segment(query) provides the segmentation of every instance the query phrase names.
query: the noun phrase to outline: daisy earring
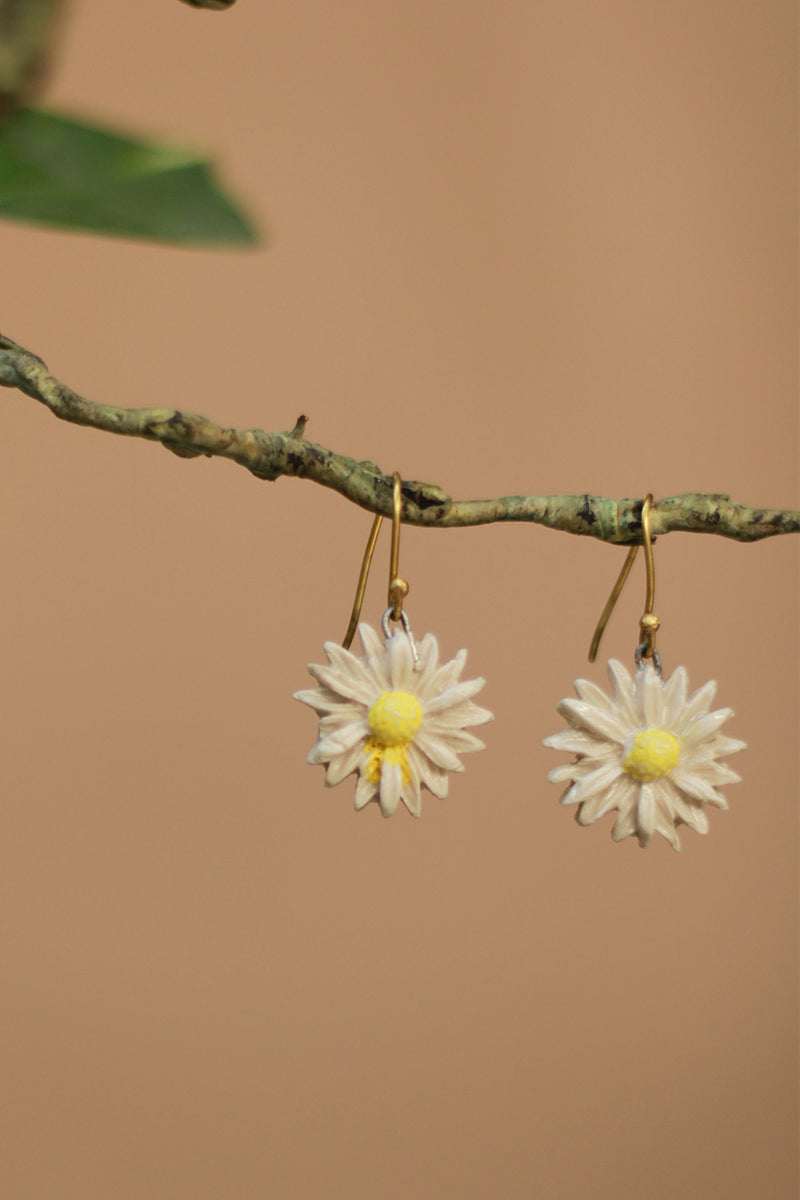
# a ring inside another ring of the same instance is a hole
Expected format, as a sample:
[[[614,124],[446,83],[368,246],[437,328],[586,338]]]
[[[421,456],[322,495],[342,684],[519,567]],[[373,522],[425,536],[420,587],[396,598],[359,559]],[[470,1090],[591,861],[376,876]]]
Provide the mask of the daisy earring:
[[[466,728],[492,720],[492,713],[474,703],[472,698],[484,687],[484,679],[461,680],[467,653],[461,649],[454,659],[440,665],[437,638],[427,633],[417,644],[403,605],[410,586],[398,573],[399,539],[402,510],[402,481],[396,472],[393,477],[391,550],[387,609],[381,621],[381,636],[367,624],[358,624],[369,570],[383,517],[375,517],[363,560],[352,615],[343,644],[325,642],[328,665],[309,664],[308,670],[319,686],[295,693],[295,698],[310,706],[319,716],[319,735],[306,760],[326,767],[325,786],[334,786],[356,773],[355,806],[357,811],[376,800],[384,817],[393,815],[401,801],[413,816],[421,816],[421,791],[426,788],[440,799],[448,795],[449,773],[464,771],[458,754],[484,748],[484,744]],[[363,651],[359,657],[349,651],[357,627]]]
[[[655,641],[660,622],[653,612],[655,584],[650,521],[651,494],[643,501],[641,519],[647,583],[645,611],[641,619],[633,679],[620,661],[609,660],[610,697],[589,680],[574,681],[578,699],[567,698],[558,705],[558,712],[567,720],[569,728],[544,740],[546,746],[575,755],[572,762],[552,769],[547,778],[553,782],[569,784],[559,799],[563,805],[577,805],[576,821],[587,826],[614,809],[617,815],[611,834],[616,842],[634,834],[644,849],[657,832],[679,851],[678,826],[684,824],[704,835],[709,829],[705,806],[728,808],[719,786],[741,780],[721,759],[744,748],[746,743],[723,735],[719,730],[733,714],[729,707],[710,711],[717,685],[712,680],[690,695],[686,669],[679,665],[665,681]],[[632,545],[594,635],[588,659],[594,662],[602,634],[634,561],[638,547]]]

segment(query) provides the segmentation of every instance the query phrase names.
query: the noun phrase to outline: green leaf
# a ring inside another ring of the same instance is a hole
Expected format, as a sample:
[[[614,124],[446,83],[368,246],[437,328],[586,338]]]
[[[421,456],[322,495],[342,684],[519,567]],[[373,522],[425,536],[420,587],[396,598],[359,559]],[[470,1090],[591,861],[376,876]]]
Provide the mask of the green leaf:
[[[253,226],[216,184],[211,166],[192,153],[165,146],[144,143],[101,128],[41,110],[20,110],[0,132],[0,218],[177,244],[220,243],[254,244],[257,239]]]

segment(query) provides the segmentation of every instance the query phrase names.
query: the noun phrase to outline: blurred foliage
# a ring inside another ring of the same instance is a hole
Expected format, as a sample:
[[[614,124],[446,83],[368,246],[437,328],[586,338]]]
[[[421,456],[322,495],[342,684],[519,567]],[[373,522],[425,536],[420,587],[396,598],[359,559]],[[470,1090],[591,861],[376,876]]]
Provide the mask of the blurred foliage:
[[[255,228],[217,185],[211,166],[193,153],[166,146],[144,142],[83,122],[40,110],[19,109],[0,130],[0,216],[34,223],[177,244],[198,243],[253,244],[256,240]]]
[[[217,183],[211,165],[196,153],[150,143],[103,128],[31,107],[46,81],[69,0],[0,0],[0,217],[57,227],[174,244],[252,245],[257,239],[253,225]],[[235,0],[186,0],[197,8],[228,9]]]

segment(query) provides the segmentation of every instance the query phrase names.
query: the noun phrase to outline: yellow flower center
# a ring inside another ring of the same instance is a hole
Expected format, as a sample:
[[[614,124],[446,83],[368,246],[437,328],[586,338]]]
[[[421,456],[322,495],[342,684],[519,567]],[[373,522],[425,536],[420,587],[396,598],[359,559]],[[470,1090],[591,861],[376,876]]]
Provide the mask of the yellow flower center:
[[[649,728],[638,732],[628,738],[623,748],[622,766],[625,771],[639,781],[649,781],[665,776],[677,765],[680,755],[680,744],[678,738],[671,732],[656,728]]]
[[[374,739],[380,746],[387,747],[405,746],[412,741],[422,722],[422,709],[417,697],[409,693],[400,691],[384,692],[368,711],[368,721],[374,735]]]
[[[368,711],[368,721],[373,734],[365,743],[366,762],[363,771],[371,783],[379,784],[383,765],[400,767],[404,785],[411,779],[405,747],[412,741],[422,722],[422,708],[416,696],[406,691],[384,692]]]
[[[382,768],[384,764],[388,766],[398,765],[401,770],[402,780],[404,785],[410,781],[410,770],[408,764],[405,746],[383,746],[371,737],[365,745],[366,762],[363,769],[364,773],[370,782],[376,785],[380,783]]]

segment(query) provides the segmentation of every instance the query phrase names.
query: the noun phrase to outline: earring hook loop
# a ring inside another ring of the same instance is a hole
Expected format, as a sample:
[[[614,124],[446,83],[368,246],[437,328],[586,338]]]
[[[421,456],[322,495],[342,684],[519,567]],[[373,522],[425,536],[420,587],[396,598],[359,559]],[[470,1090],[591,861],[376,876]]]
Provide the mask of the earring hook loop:
[[[661,622],[653,613],[655,593],[655,578],[650,521],[650,509],[654,498],[649,492],[643,501],[641,511],[642,541],[645,556],[646,584],[645,610],[640,620],[639,641],[635,656],[638,666],[643,658],[652,657],[658,670],[661,661],[655,648],[655,636]],[[603,634],[626,581],[630,573],[639,549],[639,544],[630,546],[624,563],[599,620],[593,636],[588,656],[591,663],[595,661]]]

